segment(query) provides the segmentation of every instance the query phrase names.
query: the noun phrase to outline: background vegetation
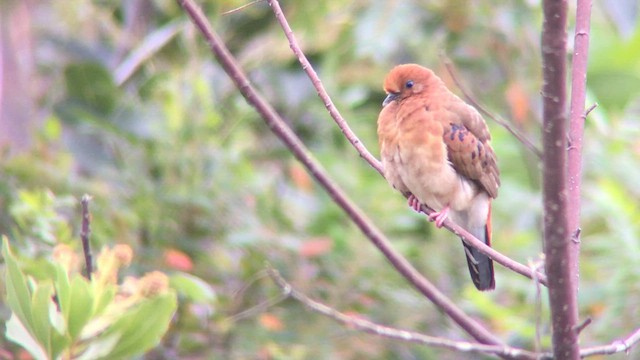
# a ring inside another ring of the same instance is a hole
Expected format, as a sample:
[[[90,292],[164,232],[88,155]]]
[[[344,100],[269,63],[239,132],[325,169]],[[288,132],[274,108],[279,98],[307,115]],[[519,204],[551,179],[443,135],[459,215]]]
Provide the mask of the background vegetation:
[[[279,301],[279,291],[262,271],[267,260],[303,292],[336,308],[384,324],[462,340],[465,335],[405,283],[276,140],[214,62],[204,42],[174,1],[72,1],[61,2],[7,1],[0,3],[3,60],[0,177],[0,233],[8,236],[15,252],[25,259],[50,258],[54,244],[65,243],[79,249],[80,196],[92,194],[92,242],[96,251],[105,245],[128,243],[135,252],[130,274],[161,270],[173,277],[180,307],[167,335],[148,358],[405,359],[461,359],[459,353],[394,342],[353,331],[308,311],[293,300]],[[539,41],[541,15],[539,1],[372,1],[284,1],[286,15],[339,109],[365,144],[377,154],[376,121],[382,99],[381,79],[397,63],[416,62],[432,68],[455,89],[438,54],[444,53],[455,62],[461,79],[480,101],[539,143],[541,68]],[[223,16],[245,2],[225,0],[201,4],[255,83],[303,139],[326,168],[417,267],[470,313],[489,322],[497,335],[515,345],[532,348],[536,329],[535,288],[530,280],[497,267],[497,291],[479,294],[469,280],[460,241],[448,232],[438,230],[407,208],[405,200],[357,156],[330,118],[292,54],[268,5],[262,2]],[[580,301],[580,316],[594,321],[581,335],[581,344],[600,344],[622,336],[637,326],[640,316],[640,240],[640,189],[640,126],[640,30],[637,5],[632,1],[594,3],[587,101],[600,104],[586,122]],[[493,208],[494,247],[522,263],[541,259],[541,202],[538,160],[505,130],[490,122],[503,183]],[[184,272],[199,278],[197,292],[175,279]],[[0,336],[0,347],[9,359],[19,352],[18,346]],[[542,314],[542,346],[549,346],[549,326]],[[10,315],[1,304],[3,321]]]

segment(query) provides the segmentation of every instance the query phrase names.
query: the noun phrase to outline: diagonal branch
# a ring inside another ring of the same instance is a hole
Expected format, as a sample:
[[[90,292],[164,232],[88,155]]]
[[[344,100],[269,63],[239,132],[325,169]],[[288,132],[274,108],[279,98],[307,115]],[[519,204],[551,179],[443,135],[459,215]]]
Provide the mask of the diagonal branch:
[[[253,87],[233,56],[226,47],[217,34],[213,32],[211,26],[199,8],[190,0],[179,0],[179,2],[206,39],[214,55],[224,70],[228,74],[248,103],[253,106],[272,131],[289,149],[292,153],[303,165],[334,201],[360,229],[363,233],[387,258],[394,267],[419,291],[470,335],[479,342],[490,345],[502,345],[502,342],[483,326],[464,312],[417,271],[405,258],[392,248],[389,241],[367,216],[353,203],[339,186],[329,177],[324,169],[315,159],[297,136],[287,125],[284,121]]]
[[[269,3],[289,42],[290,47],[298,59],[302,67],[309,77],[317,92],[327,108],[331,116],[342,131],[345,136],[356,149],[362,158],[363,158],[383,176],[382,165],[366,148],[352,131],[333,103],[312,66],[302,51],[290,26],[279,4],[278,0],[268,0]],[[491,248],[458,225],[448,219],[443,225],[455,234],[459,236],[468,244],[476,248],[481,252],[507,268],[532,279],[535,277],[541,284],[547,285],[546,275],[539,273],[534,275],[530,268],[513,260]],[[422,204],[422,211],[428,215],[435,211]],[[407,197],[411,194],[403,194]]]
[[[543,160],[544,249],[545,253],[545,269],[549,279],[549,299],[551,314],[553,351],[556,359],[576,360],[580,358],[576,327],[578,315],[577,304],[577,287],[573,284],[576,280],[570,262],[570,250],[571,236],[568,226],[567,172],[566,165],[566,98],[567,0],[543,0],[544,17],[541,43],[543,62],[543,143],[544,147]]]
[[[517,359],[540,359],[551,358],[551,354],[539,354],[505,345],[489,345],[460,341],[450,340],[445,338],[430,336],[415,332],[398,329],[377,324],[367,320],[347,315],[336,310],[324,304],[314,300],[294,288],[281,276],[277,270],[268,267],[268,272],[273,281],[278,285],[285,297],[291,297],[297,300],[312,310],[316,312],[331,318],[349,327],[385,338],[415,343],[454,350],[461,352],[469,352],[499,355],[505,357]]]
[[[264,1],[262,0],[255,0],[237,7],[233,9],[223,12],[222,15],[228,15],[241,11],[250,6],[254,5],[259,2]]]
[[[350,128],[333,103],[330,97],[324,88],[320,79],[301,49],[290,26],[287,21],[277,0],[268,0],[269,3],[289,42],[290,47],[296,56],[315,87],[319,96],[323,102],[329,113],[341,130],[345,136],[358,152],[362,158],[366,160],[371,166],[383,176],[382,164],[368,151],[364,145]]]
[[[640,328],[638,328],[625,338],[621,340],[617,340],[608,345],[592,347],[584,349],[580,351],[580,356],[584,358],[590,356],[613,354],[621,352],[629,353],[632,348],[640,343]]]

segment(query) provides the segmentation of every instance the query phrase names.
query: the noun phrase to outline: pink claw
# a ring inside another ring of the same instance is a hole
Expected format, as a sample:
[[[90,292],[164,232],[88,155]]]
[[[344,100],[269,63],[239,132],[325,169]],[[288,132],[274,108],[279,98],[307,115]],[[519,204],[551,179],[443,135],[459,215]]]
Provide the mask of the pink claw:
[[[408,205],[414,210],[419,213],[421,212],[421,204],[418,198],[411,194],[408,198]]]
[[[450,209],[449,206],[444,207],[441,211],[432,213],[433,214],[428,215],[428,219],[431,221],[435,221],[435,223],[436,227],[440,228],[442,227],[445,220],[447,219],[448,215]]]

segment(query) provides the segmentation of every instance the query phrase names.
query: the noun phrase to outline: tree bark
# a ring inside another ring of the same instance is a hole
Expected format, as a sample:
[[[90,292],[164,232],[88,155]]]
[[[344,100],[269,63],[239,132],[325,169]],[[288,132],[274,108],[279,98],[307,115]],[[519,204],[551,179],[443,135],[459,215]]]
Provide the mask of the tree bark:
[[[549,299],[552,319],[552,339],[554,358],[559,359],[580,359],[576,327],[577,321],[577,295],[574,284],[575,278],[572,274],[570,249],[571,239],[568,218],[567,160],[567,131],[566,101],[567,1],[545,0],[543,4],[544,20],[542,34],[543,80],[543,178],[544,234],[545,269],[548,276]]]
[[[570,244],[570,261],[574,277],[574,284],[576,293],[579,283],[580,224],[581,194],[582,162],[582,150],[584,123],[586,116],[585,107],[590,23],[592,0],[578,0],[577,3],[572,72],[570,115],[568,162],[568,170],[569,210],[568,217],[572,240]]]

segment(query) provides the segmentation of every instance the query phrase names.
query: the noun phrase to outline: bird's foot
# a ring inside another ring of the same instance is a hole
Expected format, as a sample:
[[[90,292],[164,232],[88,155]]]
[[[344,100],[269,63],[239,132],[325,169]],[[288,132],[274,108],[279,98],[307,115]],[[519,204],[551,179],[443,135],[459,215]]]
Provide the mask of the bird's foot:
[[[445,220],[447,219],[450,208],[447,206],[438,212],[434,212],[429,215],[428,216],[429,221],[434,221],[436,226],[436,227],[440,228],[442,227]]]
[[[415,211],[419,213],[421,212],[421,204],[418,198],[411,194],[408,198],[408,205]]]

